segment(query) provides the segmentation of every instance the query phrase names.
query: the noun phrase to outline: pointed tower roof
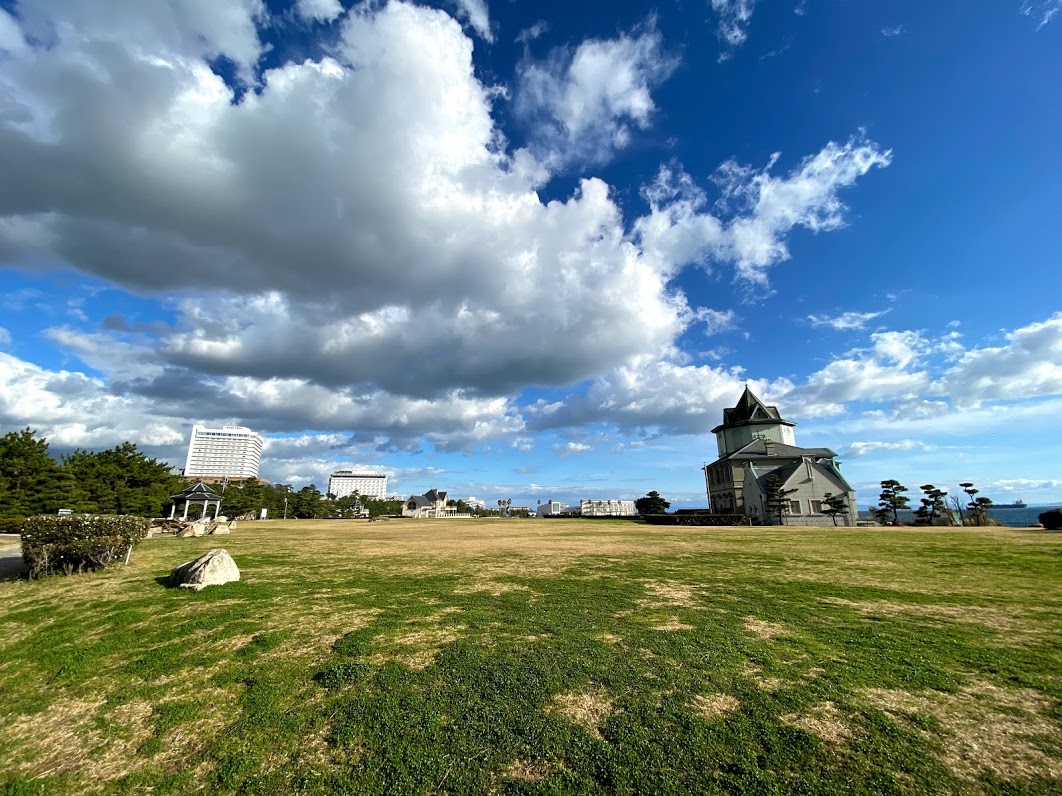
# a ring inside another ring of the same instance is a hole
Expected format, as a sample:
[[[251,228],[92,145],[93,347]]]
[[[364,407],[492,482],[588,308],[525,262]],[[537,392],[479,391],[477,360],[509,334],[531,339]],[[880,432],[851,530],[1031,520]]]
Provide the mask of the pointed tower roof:
[[[717,433],[726,428],[747,425],[759,425],[764,424],[794,426],[795,423],[782,419],[776,406],[770,406],[765,404],[746,386],[735,407],[723,409],[723,423],[712,430],[712,433]]]

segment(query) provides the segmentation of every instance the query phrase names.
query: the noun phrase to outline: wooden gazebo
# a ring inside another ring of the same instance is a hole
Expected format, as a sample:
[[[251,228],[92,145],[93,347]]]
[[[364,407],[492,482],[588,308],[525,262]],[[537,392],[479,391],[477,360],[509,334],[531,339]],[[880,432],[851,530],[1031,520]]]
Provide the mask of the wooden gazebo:
[[[210,504],[214,503],[214,520],[219,514],[222,497],[211,490],[200,481],[180,493],[171,497],[172,501],[170,519],[174,519],[177,505],[183,502],[183,513],[181,519],[186,521],[190,505],[203,504],[203,509],[201,517],[206,520]]]

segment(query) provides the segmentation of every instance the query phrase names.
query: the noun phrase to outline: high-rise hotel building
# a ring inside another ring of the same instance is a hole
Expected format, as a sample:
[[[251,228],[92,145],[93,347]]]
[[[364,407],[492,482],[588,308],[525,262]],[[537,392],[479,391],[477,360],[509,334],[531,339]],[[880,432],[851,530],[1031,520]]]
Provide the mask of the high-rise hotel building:
[[[329,479],[328,492],[338,498],[347,496],[357,492],[359,496],[382,500],[387,498],[387,476],[382,474],[359,472],[346,470],[333,472]]]
[[[258,478],[264,440],[260,434],[242,426],[225,426],[221,428],[210,428],[195,424],[192,429],[184,472],[184,477],[244,479]]]

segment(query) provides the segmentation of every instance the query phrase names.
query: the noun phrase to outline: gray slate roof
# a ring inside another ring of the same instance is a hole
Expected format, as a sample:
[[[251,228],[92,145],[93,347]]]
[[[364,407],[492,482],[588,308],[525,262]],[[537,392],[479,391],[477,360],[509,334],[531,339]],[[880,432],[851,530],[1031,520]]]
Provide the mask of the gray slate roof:
[[[792,458],[800,459],[806,456],[817,458],[832,458],[836,456],[835,452],[827,448],[804,448],[771,441],[771,454],[767,453],[767,440],[761,439],[756,439],[736,451],[722,458],[726,459],[757,460],[761,459],[774,460]]]

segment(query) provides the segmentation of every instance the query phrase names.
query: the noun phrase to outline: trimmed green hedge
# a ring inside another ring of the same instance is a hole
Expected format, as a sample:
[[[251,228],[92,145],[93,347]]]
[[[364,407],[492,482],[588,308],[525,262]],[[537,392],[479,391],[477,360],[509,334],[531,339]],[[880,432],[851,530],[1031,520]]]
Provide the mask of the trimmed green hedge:
[[[29,577],[36,578],[51,574],[91,571],[104,568],[118,558],[123,556],[128,548],[135,546],[147,535],[150,523],[148,519],[134,516],[77,514],[64,516],[42,515],[27,518],[22,526],[21,541],[23,558],[29,569]]]
[[[647,515],[643,518],[647,523],[657,525],[698,526],[735,526],[752,525],[750,518],[742,514],[677,513],[675,514]]]
[[[1062,508],[1054,508],[1039,514],[1038,519],[1045,529],[1050,530],[1062,530]]]

